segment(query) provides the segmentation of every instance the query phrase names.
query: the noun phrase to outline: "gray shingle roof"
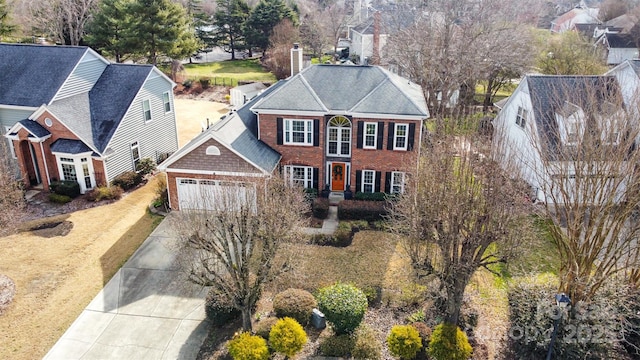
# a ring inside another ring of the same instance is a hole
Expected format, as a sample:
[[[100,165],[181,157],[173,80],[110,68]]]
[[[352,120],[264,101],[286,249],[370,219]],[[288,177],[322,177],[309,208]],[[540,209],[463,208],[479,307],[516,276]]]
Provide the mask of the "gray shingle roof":
[[[104,151],[114,133],[132,102],[147,78],[153,67],[152,65],[142,65],[110,64],[104,71],[101,77],[89,93],[89,98],[91,109],[91,121],[93,141],[94,145],[100,152]]]
[[[36,121],[25,119],[18,122],[33,135],[36,137],[41,138],[51,134],[50,132],[38,123]]]
[[[80,140],[58,139],[50,146],[51,151],[55,153],[80,154],[78,153],[93,152],[90,148]]]
[[[270,94],[262,97],[253,108],[257,111],[264,110],[337,112],[353,112],[428,117],[428,111],[420,87],[379,67],[373,66],[315,65],[305,69],[300,73],[288,79],[281,87]]]
[[[37,107],[43,104],[47,104],[52,100],[56,93],[85,53],[88,47],[56,46],[13,44],[0,44],[0,104],[22,106]]]
[[[257,139],[258,136],[258,131],[257,116],[252,110],[251,112],[251,107],[257,103],[260,99],[266,96],[272,92],[277,89],[285,83],[284,81],[278,81],[278,82],[270,86],[261,93],[245,104],[241,108],[237,109],[237,113],[240,117],[245,125],[252,133]]]
[[[527,81],[534,115],[539,137],[543,142],[543,149],[546,156],[550,159],[554,159],[559,155],[560,145],[558,126],[555,116],[556,112],[561,113],[568,102],[584,109],[586,116],[591,118],[594,114],[591,112],[602,112],[604,104],[608,101],[618,104],[621,97],[621,90],[614,76],[548,76],[536,75],[527,77]]]
[[[618,34],[606,33],[602,36],[606,37],[609,48],[637,48],[634,37],[630,34]]]

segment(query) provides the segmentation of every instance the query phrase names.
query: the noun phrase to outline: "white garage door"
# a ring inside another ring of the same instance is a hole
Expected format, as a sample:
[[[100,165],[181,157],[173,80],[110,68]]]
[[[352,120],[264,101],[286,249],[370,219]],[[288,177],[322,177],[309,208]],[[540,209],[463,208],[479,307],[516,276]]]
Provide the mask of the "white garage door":
[[[221,210],[238,209],[242,205],[250,202],[253,208],[255,205],[255,190],[252,184],[237,182],[183,178],[177,178],[177,183],[179,206],[181,210]]]

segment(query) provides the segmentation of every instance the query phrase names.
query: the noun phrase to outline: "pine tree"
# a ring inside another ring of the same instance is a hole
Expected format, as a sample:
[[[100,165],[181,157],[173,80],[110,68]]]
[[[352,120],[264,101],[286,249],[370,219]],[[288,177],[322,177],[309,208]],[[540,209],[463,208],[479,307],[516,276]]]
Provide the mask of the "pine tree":
[[[245,0],[217,0],[218,8],[215,14],[213,23],[217,30],[213,38],[216,45],[220,46],[227,52],[231,53],[232,59],[235,59],[235,52],[244,48],[245,44],[244,29],[245,22],[249,16],[250,10],[248,5]]]
[[[275,26],[284,18],[289,18],[297,27],[297,14],[281,0],[261,0],[252,11],[247,21],[247,25],[245,29],[245,35],[249,46],[260,48],[264,52],[269,45],[269,39]]]
[[[94,16],[94,20],[89,25],[85,39],[93,48],[99,51],[108,57],[113,57],[117,63],[124,61],[132,52],[130,28],[131,18],[129,11],[132,4],[132,0],[102,0],[99,10]]]

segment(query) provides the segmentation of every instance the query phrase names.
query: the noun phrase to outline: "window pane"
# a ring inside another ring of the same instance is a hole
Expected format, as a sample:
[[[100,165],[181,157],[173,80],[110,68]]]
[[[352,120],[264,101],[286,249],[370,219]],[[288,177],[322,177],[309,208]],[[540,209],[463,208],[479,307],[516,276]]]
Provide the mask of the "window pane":
[[[62,163],[61,165],[63,173],[64,180],[75,181],[77,181],[77,178],[75,170],[75,166],[71,164]]]
[[[329,142],[329,148],[328,150],[329,154],[337,154],[337,142]]]

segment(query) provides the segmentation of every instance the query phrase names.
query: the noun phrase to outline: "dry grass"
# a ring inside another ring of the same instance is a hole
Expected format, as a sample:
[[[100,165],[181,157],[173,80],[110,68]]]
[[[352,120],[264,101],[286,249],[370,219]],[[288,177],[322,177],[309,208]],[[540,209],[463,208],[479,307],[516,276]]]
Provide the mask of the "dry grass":
[[[0,319],[0,359],[29,359],[42,358],[86,306],[159,223],[159,217],[148,214],[147,207],[154,197],[154,180],[129,194],[117,202],[76,212],[55,218],[73,223],[73,227],[67,235],[48,238],[41,237],[30,231],[0,238],[0,273],[10,277],[16,284],[16,296]],[[34,226],[35,222],[27,225]]]

